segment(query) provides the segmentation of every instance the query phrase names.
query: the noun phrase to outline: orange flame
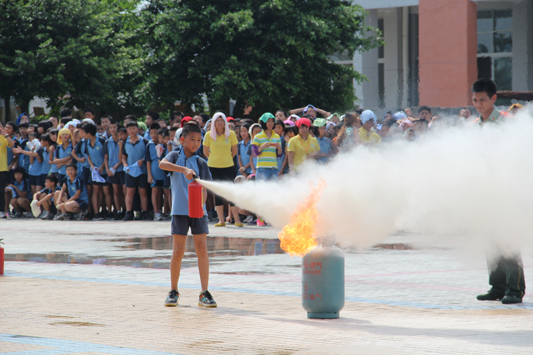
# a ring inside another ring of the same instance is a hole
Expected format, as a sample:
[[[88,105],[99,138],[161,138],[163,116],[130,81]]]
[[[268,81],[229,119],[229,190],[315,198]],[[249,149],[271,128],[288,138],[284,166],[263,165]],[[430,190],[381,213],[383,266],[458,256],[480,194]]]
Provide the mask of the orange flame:
[[[292,256],[303,256],[318,244],[315,238],[315,228],[318,218],[318,213],[316,206],[322,192],[326,186],[325,181],[321,180],[317,186],[313,187],[309,196],[297,206],[297,210],[293,214],[288,225],[286,225],[278,235],[279,240],[281,241],[280,246],[283,250],[287,252]]]

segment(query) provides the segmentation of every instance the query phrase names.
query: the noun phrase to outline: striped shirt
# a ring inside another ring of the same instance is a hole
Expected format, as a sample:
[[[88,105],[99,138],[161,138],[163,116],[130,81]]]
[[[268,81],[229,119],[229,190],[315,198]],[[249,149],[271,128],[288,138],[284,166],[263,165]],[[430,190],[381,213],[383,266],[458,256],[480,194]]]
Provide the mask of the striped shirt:
[[[260,154],[258,155],[256,168],[277,168],[277,149],[275,145],[270,145],[262,150]],[[252,144],[258,148],[264,143],[281,144],[280,136],[273,132],[272,132],[270,140],[264,131],[255,136]]]

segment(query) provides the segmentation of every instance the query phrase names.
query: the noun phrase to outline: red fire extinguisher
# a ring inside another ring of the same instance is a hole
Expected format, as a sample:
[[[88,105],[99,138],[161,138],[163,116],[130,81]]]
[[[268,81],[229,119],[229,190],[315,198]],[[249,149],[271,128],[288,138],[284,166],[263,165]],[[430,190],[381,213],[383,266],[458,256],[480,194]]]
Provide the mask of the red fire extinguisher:
[[[188,186],[188,195],[189,199],[188,203],[189,215],[190,218],[200,218],[204,216],[203,201],[203,189],[202,185],[198,181],[198,176],[194,175],[194,179]]]
[[[0,275],[4,275],[4,250],[0,245]]]

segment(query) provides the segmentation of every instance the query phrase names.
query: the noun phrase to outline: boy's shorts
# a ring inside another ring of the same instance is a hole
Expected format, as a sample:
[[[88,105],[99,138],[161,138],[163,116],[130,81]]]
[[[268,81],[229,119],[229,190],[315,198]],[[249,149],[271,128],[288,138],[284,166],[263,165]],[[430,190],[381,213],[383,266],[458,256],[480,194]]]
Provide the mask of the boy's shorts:
[[[171,233],[174,235],[188,235],[189,226],[193,235],[202,234],[209,234],[208,225],[208,220],[206,214],[201,218],[191,218],[186,215],[172,215],[171,228]]]
[[[91,178],[91,183],[92,185],[105,186],[109,186],[110,184],[107,180],[107,176],[106,174],[102,174],[101,176],[104,180],[105,178],[105,182],[99,182],[92,180],[92,175]]]
[[[142,174],[137,177],[132,177],[131,175],[127,174],[126,175],[125,181],[126,183],[126,187],[129,188],[133,188],[137,187],[142,188],[146,188],[148,187],[147,178],[147,174]]]
[[[119,171],[121,172],[114,172],[116,173],[112,176],[108,176],[107,178],[107,182],[110,184],[117,185],[125,185],[125,172],[123,171]]]
[[[81,179],[84,183],[86,185],[92,185],[93,183],[91,177],[91,171],[89,168],[83,167],[82,170]]]
[[[167,175],[165,178],[163,188],[165,189],[169,189],[170,187],[171,182],[170,181],[170,176]]]
[[[44,186],[44,180],[42,180],[42,176],[40,175],[36,176],[32,175],[28,175],[28,179],[30,184],[30,186]]]
[[[75,201],[78,205],[79,209],[83,210],[87,210],[88,206],[88,204],[84,201],[80,199],[76,199]]]
[[[66,175],[58,173],[58,178],[59,186],[62,187],[64,182],[66,181]]]
[[[153,180],[152,185],[151,183],[151,187],[155,187],[160,188],[164,187],[164,180]]]

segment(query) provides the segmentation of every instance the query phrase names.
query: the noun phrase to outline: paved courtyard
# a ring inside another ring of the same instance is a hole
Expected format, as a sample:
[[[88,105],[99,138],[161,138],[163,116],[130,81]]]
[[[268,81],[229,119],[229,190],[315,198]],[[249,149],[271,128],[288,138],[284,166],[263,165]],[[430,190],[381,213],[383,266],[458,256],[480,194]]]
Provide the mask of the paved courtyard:
[[[276,236],[278,231],[271,228],[245,227],[210,228],[209,249],[211,264],[210,289],[218,304],[217,309],[202,309],[197,306],[199,281],[192,237],[189,241],[180,283],[180,305],[176,308],[164,308],[163,303],[169,288],[169,265],[172,241],[168,222],[68,222],[29,220],[0,220],[0,238],[4,238],[6,253],[5,276],[0,277],[0,354],[335,354],[533,354],[533,298],[528,294],[520,305],[503,305],[499,302],[478,302],[474,297],[488,289],[485,259],[482,252],[466,256],[460,251],[422,235],[400,233],[389,237],[380,244],[365,250],[346,249],[346,303],[338,320],[310,320],[301,306],[301,257],[291,257],[280,250]],[[527,284],[532,282],[533,263],[531,249],[523,251]]]

